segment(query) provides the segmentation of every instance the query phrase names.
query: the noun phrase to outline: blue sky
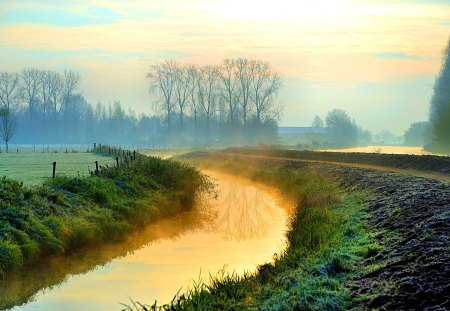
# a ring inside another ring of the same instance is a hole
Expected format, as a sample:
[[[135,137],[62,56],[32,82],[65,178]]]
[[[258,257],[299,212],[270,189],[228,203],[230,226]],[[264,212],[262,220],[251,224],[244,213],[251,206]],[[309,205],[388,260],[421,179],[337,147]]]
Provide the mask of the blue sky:
[[[325,117],[326,112],[334,108],[344,108],[361,125],[375,131],[387,129],[400,135],[413,122],[427,119],[428,106],[434,79],[439,70],[441,51],[450,36],[450,1],[388,1],[324,0],[306,1],[280,0],[276,2],[265,0],[212,0],[94,1],[80,0],[64,2],[52,0],[46,1],[15,1],[1,0],[0,5],[0,70],[15,71],[27,67],[58,69],[71,68],[79,71],[83,77],[83,93],[90,102],[119,100],[136,111],[148,113],[152,111],[152,99],[148,93],[145,74],[151,64],[169,58],[183,63],[219,64],[223,58],[244,56],[270,61],[275,69],[281,72],[285,80],[279,99],[286,108],[281,125],[301,126],[309,125],[316,114]]]

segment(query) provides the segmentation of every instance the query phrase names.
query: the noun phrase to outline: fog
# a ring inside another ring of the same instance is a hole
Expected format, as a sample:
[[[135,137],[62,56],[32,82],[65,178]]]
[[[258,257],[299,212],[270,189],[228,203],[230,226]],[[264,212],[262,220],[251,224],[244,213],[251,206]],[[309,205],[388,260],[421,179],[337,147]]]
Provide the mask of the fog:
[[[204,147],[269,144],[295,146],[299,148],[312,149],[375,145],[411,145],[446,151],[446,142],[447,121],[437,121],[436,116],[446,109],[447,57],[440,55],[448,35],[448,3],[407,3],[347,2],[339,4],[333,1],[306,3],[285,0],[280,7],[268,2],[245,2],[245,13],[234,10],[235,3],[199,0],[194,3],[116,3],[96,8],[81,0],[76,11],[69,3],[56,10],[48,3],[30,1],[30,5],[8,1],[1,2],[0,36],[2,44],[0,63],[1,134],[5,144],[73,144],[99,142],[111,144]],[[414,21],[419,19],[436,35],[428,36]],[[312,125],[316,115],[322,120],[321,126]]]

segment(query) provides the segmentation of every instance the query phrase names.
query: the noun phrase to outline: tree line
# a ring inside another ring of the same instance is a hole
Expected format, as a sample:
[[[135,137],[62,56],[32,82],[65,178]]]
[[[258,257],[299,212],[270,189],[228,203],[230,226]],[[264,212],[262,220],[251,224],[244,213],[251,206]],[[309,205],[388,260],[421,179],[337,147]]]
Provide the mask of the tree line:
[[[98,103],[94,105],[87,102],[82,94],[81,85],[81,74],[72,70],[57,71],[26,68],[19,72],[0,72],[0,133],[7,147],[13,136],[17,143],[89,143],[96,141],[112,144],[169,144],[202,145],[238,143],[254,143],[276,139],[277,121],[282,108],[275,100],[282,80],[267,62],[240,58],[233,60],[225,60],[221,66],[206,66],[184,65],[171,61],[167,61],[152,65],[146,77],[150,84],[151,101],[156,111],[155,115],[137,114],[132,109],[125,109],[119,101],[108,104]]]
[[[242,58],[224,60],[221,65],[212,65],[198,66],[190,64],[185,65],[172,61],[166,61],[152,65],[147,75],[151,94],[155,95],[154,104],[165,120],[167,130],[167,134],[170,138],[175,132],[181,140],[192,140],[196,143],[200,141],[207,144],[214,140],[239,143],[252,143],[276,137],[277,122],[282,106],[275,100],[281,85],[281,76],[271,68],[270,63],[258,60]],[[190,124],[185,124],[188,119]]]

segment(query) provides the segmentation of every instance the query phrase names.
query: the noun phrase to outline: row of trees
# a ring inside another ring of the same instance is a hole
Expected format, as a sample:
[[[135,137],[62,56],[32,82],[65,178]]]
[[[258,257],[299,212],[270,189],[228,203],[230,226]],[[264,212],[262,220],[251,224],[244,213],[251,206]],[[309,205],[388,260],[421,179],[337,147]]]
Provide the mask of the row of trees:
[[[81,78],[79,73],[69,70],[61,72],[28,68],[18,72],[0,72],[0,133],[7,146],[14,134],[16,143],[90,143],[95,140],[107,143],[193,144],[209,144],[252,143],[262,141],[276,141],[277,119],[281,108],[274,100],[282,82],[279,75],[271,69],[270,64],[265,62],[245,59],[224,60],[223,66],[205,66],[183,65],[168,61],[153,65],[147,76],[150,83],[156,115],[136,115],[131,109],[125,110],[119,101],[106,105],[99,102],[95,105],[89,104],[82,95],[80,86]]]
[[[259,141],[265,137],[268,131],[275,135],[276,125],[281,109],[276,97],[281,85],[281,79],[279,74],[273,70],[268,62],[243,58],[237,59],[225,59],[220,66],[206,65],[201,67],[194,65],[183,65],[173,61],[166,61],[151,66],[150,70],[147,75],[151,94],[156,95],[154,103],[157,110],[161,112],[166,122],[167,134],[171,135],[176,130],[177,135],[184,134],[183,139],[193,138],[196,142],[200,139],[207,143],[213,138],[221,137],[222,141],[234,137],[241,137],[244,142],[250,142]],[[187,117],[191,122],[191,128],[186,128],[185,123]],[[203,135],[198,135],[201,127]],[[174,117],[178,118],[178,122],[174,122]],[[215,123],[214,133],[212,133],[213,127]]]
[[[39,70],[31,68],[22,70],[20,73],[10,72],[0,72],[0,133],[8,149],[8,143],[16,131],[18,120],[18,115],[21,114],[25,117],[20,123],[36,130],[38,121],[46,120],[55,123],[66,113],[70,103],[75,95],[78,91],[80,83],[80,75],[73,71],[67,70],[62,73],[54,71]]]
[[[312,128],[324,128],[322,135],[321,140],[334,147],[345,147],[354,146],[360,144],[364,145],[370,143],[372,139],[371,131],[364,129],[357,125],[356,121],[349,116],[347,112],[341,109],[333,109],[326,114],[325,123],[320,117],[316,115],[311,125]]]

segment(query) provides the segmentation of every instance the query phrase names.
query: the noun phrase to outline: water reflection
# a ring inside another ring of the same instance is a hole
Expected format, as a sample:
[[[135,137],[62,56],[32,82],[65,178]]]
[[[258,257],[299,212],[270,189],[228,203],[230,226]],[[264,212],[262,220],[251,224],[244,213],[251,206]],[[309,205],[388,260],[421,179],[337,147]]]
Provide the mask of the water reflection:
[[[212,206],[212,210],[216,211],[217,215],[213,220],[210,229],[221,232],[224,238],[228,240],[242,240],[253,239],[264,236],[270,228],[270,224],[274,217],[273,211],[276,206],[276,202],[266,193],[252,186],[234,183],[222,183],[218,185],[219,194],[217,202],[211,200],[207,203]]]
[[[226,265],[228,271],[244,272],[249,270],[254,271],[256,266],[272,260],[272,256],[284,247],[287,213],[271,195],[247,181],[213,173],[213,177],[217,178],[219,196],[217,200],[204,200],[196,210],[150,226],[141,232],[135,233],[123,243],[104,245],[69,256],[51,259],[46,263],[35,267],[30,271],[16,274],[0,282],[0,307],[10,307],[33,299],[35,300],[13,310],[108,310],[121,308],[118,302],[127,302],[129,296],[139,301],[149,302],[153,301],[168,302],[179,289],[185,290],[191,280],[198,279],[200,270],[206,280],[210,273],[214,274]]]
[[[0,309],[10,308],[33,299],[35,294],[41,289],[45,289],[40,295],[66,281],[71,275],[84,274],[90,271],[98,270],[113,259],[132,255],[136,251],[144,247],[153,241],[164,240],[177,239],[186,232],[199,229],[206,223],[210,216],[199,209],[190,212],[184,213],[170,219],[161,220],[157,223],[149,226],[142,230],[134,233],[124,241],[116,243],[110,243],[96,246],[92,248],[86,248],[71,255],[52,258],[43,263],[33,265],[30,269],[18,271],[14,274],[0,281]]]

